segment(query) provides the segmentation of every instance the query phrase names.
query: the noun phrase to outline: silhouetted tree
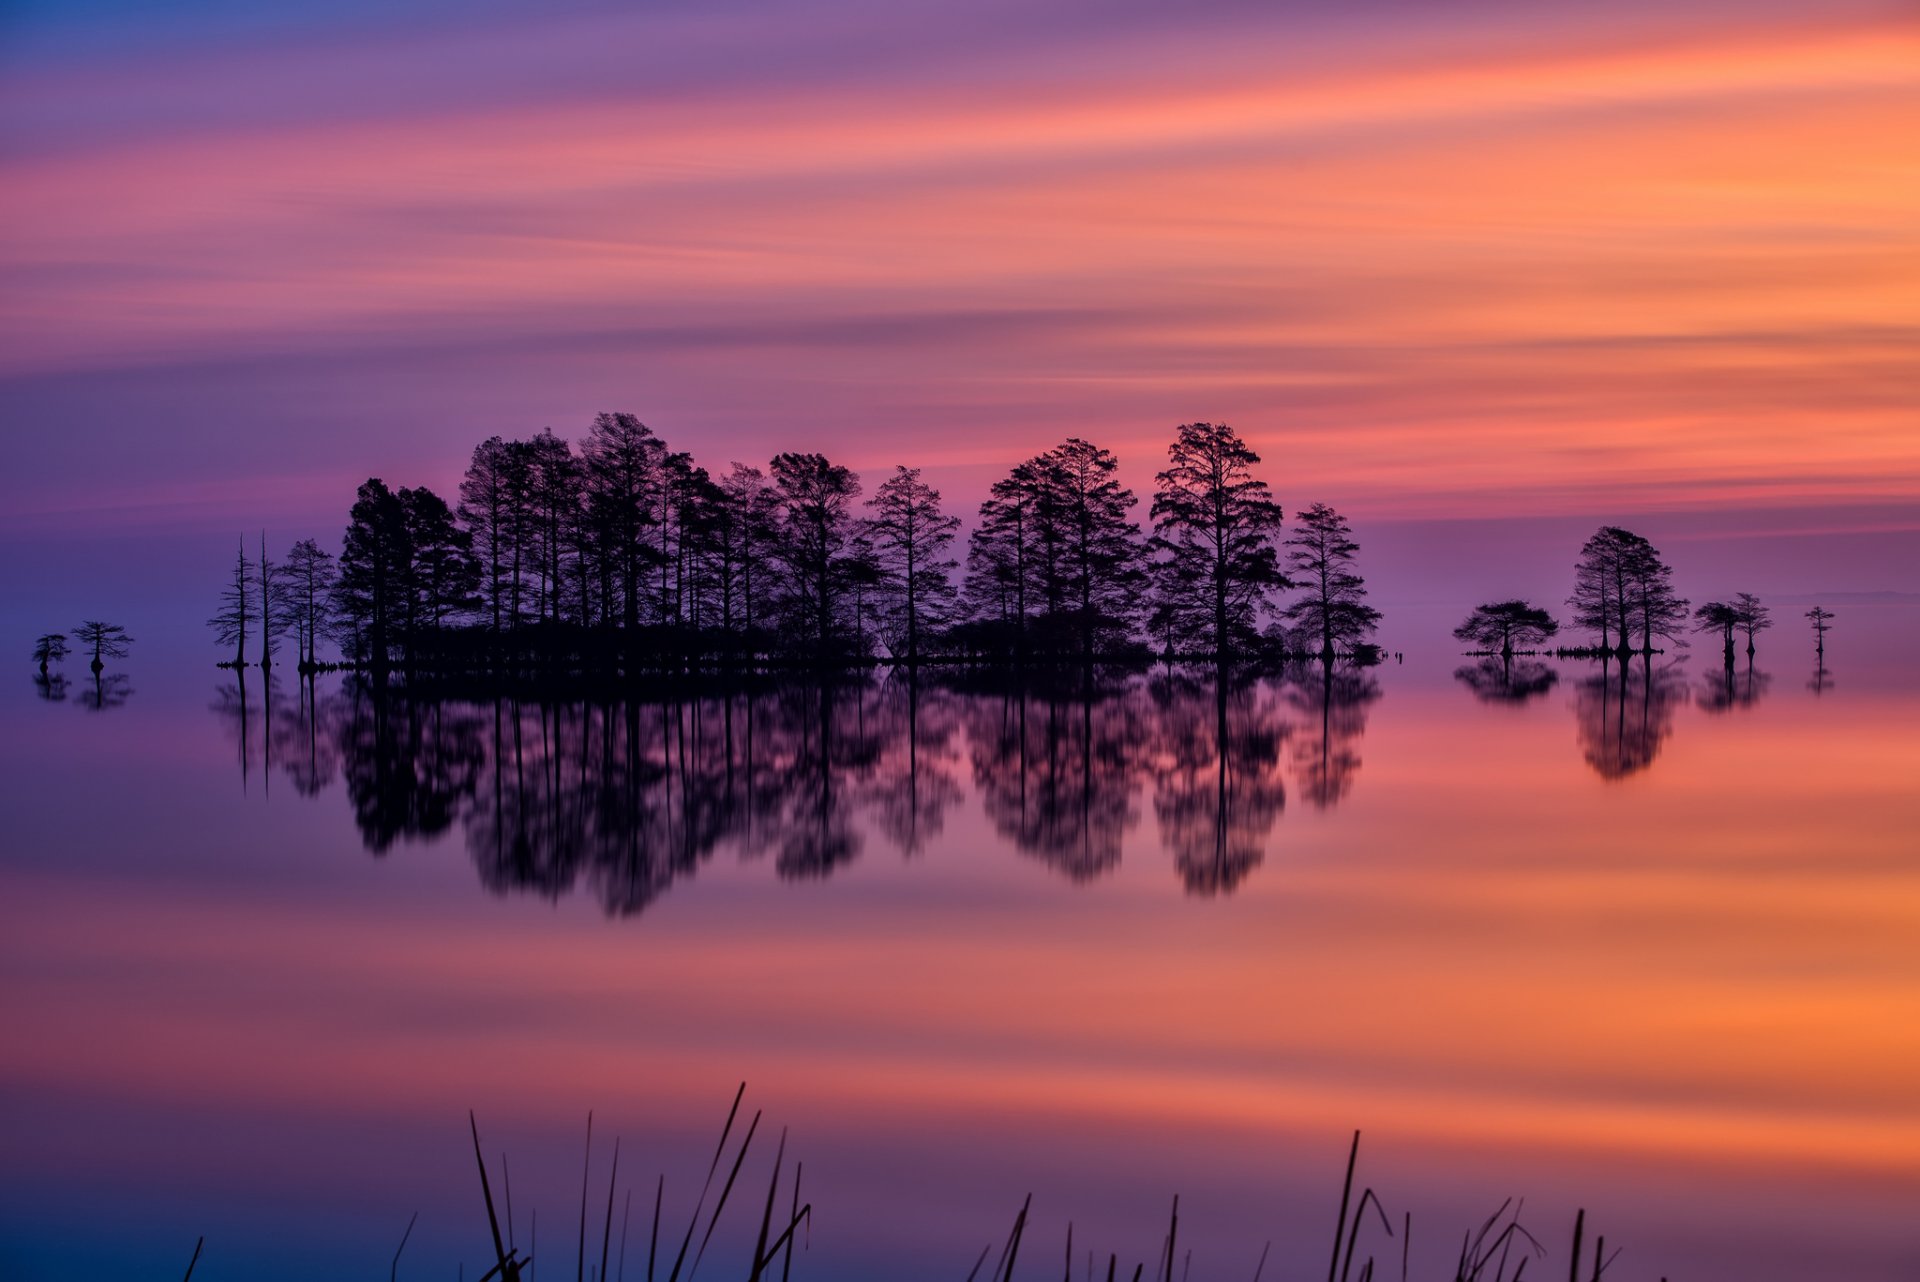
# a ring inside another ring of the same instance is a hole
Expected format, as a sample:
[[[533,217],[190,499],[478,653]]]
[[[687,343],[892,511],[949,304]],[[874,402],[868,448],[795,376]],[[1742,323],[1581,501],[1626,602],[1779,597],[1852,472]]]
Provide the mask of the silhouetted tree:
[[[47,674],[50,663],[62,662],[68,655],[67,635],[55,633],[42,635],[35,640],[33,658],[41,674]]]
[[[208,626],[215,630],[216,643],[235,647],[233,665],[237,668],[245,667],[246,637],[258,616],[255,609],[255,568],[246,555],[242,538],[231,575],[221,594],[219,610],[208,620]]]
[[[471,553],[471,533],[456,524],[452,512],[443,499],[426,487],[402,488],[397,496],[405,522],[404,609],[409,648],[417,647],[425,635],[439,631],[479,604],[480,568]]]
[[[121,625],[87,619],[72,632],[75,640],[82,650],[91,653],[90,668],[97,674],[103,670],[105,659],[127,657],[133,639]]]
[[[772,476],[780,496],[782,541],[779,549],[785,565],[787,600],[796,625],[818,654],[825,654],[840,643],[847,623],[842,598],[847,578],[849,545],[853,534],[850,507],[861,491],[858,475],[818,454],[782,453],[772,460]]]
[[[255,566],[258,589],[257,601],[261,646],[260,668],[264,671],[270,671],[276,648],[274,629],[284,611],[285,584],[281,566],[271,560],[267,552],[264,530],[260,534],[260,554]]]
[[[739,631],[752,647],[755,631],[767,623],[767,605],[773,587],[780,513],[780,495],[759,469],[735,462],[720,485],[725,516],[719,541],[723,584],[723,626],[729,631]]]
[[[371,662],[376,669],[384,669],[391,660],[394,645],[407,621],[412,563],[406,505],[378,478],[371,478],[359,487],[345,537],[335,589],[335,615],[344,629],[343,642],[356,656]]]
[[[537,436],[521,444],[527,472],[526,491],[533,560],[536,617],[555,624],[561,621],[571,534],[581,504],[581,469],[567,442],[545,428]]]
[[[1170,467],[1158,473],[1151,513],[1155,526],[1153,546],[1163,557],[1156,565],[1159,629],[1168,637],[1175,633],[1198,640],[1209,654],[1220,660],[1255,641],[1260,617],[1273,591],[1295,586],[1281,570],[1276,545],[1285,515],[1265,483],[1251,475],[1260,458],[1227,424],[1193,423],[1181,425],[1169,452]]]
[[[587,511],[602,557],[600,568],[603,617],[619,617],[630,631],[640,626],[642,593],[656,552],[648,535],[658,518],[665,444],[644,424],[627,412],[598,414],[582,445]]]
[[[1498,653],[1505,658],[1512,658],[1516,645],[1537,646],[1558,633],[1559,625],[1549,612],[1526,601],[1517,599],[1479,605],[1453,633],[1456,638]]]
[[[1804,617],[1810,620],[1816,639],[1816,654],[1824,655],[1824,637],[1830,626],[1831,620],[1837,616],[1817,605],[1804,613]]]
[[[283,567],[285,590],[281,603],[281,625],[293,632],[296,642],[298,667],[310,668],[317,663],[317,640],[331,625],[331,601],[335,579],[334,558],[311,539],[302,539],[292,546]]]
[[[1070,625],[1083,661],[1106,647],[1129,639],[1138,616],[1145,578],[1137,527],[1127,518],[1138,498],[1117,481],[1117,460],[1111,452],[1078,438],[1072,438],[1042,456],[1039,472],[1045,488],[1037,510],[1050,581],[1045,585],[1050,608]]]
[[[1380,613],[1364,603],[1365,589],[1363,579],[1351,566],[1359,549],[1344,518],[1331,508],[1318,502],[1298,514],[1299,527],[1286,541],[1291,576],[1307,593],[1286,608],[1284,616],[1302,627],[1303,635],[1318,642],[1318,654],[1323,662],[1331,662],[1342,647],[1351,647],[1365,640],[1377,627]]]
[[[500,436],[493,436],[475,447],[460,487],[458,515],[470,533],[481,568],[486,621],[493,631],[500,632],[510,616],[510,605],[516,598],[508,582],[517,573],[518,535],[525,484],[523,462]]]
[[[949,575],[959,562],[947,553],[962,522],[942,510],[940,492],[922,481],[919,470],[899,466],[892,477],[880,485],[866,505],[870,513],[866,525],[878,577],[889,647],[911,665],[919,661],[923,634],[945,623],[956,592]]]
[[[1735,606],[1722,602],[1715,601],[1703,604],[1694,613],[1696,630],[1703,633],[1720,633],[1724,642],[1724,665],[1731,669],[1734,663],[1734,633],[1741,623],[1741,614]]]
[[[1035,511],[1043,491],[1034,462],[1018,465],[1009,476],[995,483],[980,508],[978,521],[970,538],[965,595],[969,611],[976,621],[996,625],[1017,650],[1023,648],[1030,609],[1028,593],[1037,569]]]
[[[1640,632],[1642,650],[1651,652],[1654,635],[1677,640],[1685,624],[1687,602],[1672,592],[1671,570],[1645,538],[1617,526],[1602,527],[1583,546],[1576,570],[1575,590],[1570,599],[1576,625],[1599,635],[1601,650],[1631,651],[1633,632]]]
[[[1737,593],[1732,605],[1739,615],[1739,626],[1746,640],[1746,651],[1750,659],[1754,655],[1756,648],[1755,639],[1758,632],[1770,628],[1773,624],[1769,607],[1765,606],[1758,597],[1746,592]]]

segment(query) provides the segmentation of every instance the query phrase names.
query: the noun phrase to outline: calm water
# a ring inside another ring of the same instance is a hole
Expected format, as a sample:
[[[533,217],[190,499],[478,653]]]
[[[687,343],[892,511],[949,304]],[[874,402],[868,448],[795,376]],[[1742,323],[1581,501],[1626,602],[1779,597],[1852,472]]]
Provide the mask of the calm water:
[[[1461,1232],[1515,1193],[1560,1272],[1574,1207],[1624,1253],[1608,1278],[1913,1279],[1920,1267],[1920,681],[1907,663],[1920,609],[1847,607],[1821,675],[1797,626],[1768,635],[1756,669],[1725,682],[1710,646],[1678,664],[1473,669],[1444,637],[1452,611],[1392,620],[1404,664],[1230,690],[1155,679],[1017,690],[891,683],[652,701],[373,699],[336,679],[247,685],[156,645],[137,649],[117,690],[79,680],[52,702],[22,672],[5,690],[0,1195],[0,1250],[16,1278],[178,1277],[198,1234],[209,1239],[196,1279],[382,1277],[415,1210],[399,1277],[478,1277],[489,1249],[465,1125],[469,1106],[512,1173],[516,1237],[542,1277],[573,1276],[585,1114],[595,1109],[597,1225],[614,1134],[634,1206],[628,1269],[641,1263],[656,1173],[676,1242],[737,1082],[767,1117],[702,1276],[734,1276],[770,1170],[772,1128],[786,1127],[816,1213],[796,1277],[960,1277],[1034,1193],[1022,1274],[1053,1276],[1064,1237],[1152,1265],[1175,1192],[1195,1278],[1246,1278],[1270,1238],[1269,1278],[1320,1276],[1351,1129],[1364,1128],[1361,1172],[1395,1218],[1413,1212],[1413,1262],[1450,1270]]]

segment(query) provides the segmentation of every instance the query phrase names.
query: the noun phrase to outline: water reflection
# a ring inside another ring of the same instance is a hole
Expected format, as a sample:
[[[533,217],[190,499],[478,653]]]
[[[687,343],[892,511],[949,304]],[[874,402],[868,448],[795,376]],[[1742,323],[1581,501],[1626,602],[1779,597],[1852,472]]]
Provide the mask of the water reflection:
[[[1360,765],[1358,743],[1365,730],[1368,709],[1382,695],[1377,682],[1367,671],[1333,665],[1303,664],[1289,670],[1289,700],[1303,716],[1300,731],[1293,736],[1293,762],[1303,797],[1318,810],[1330,807],[1349,794]]]
[[[33,679],[38,697],[49,702],[61,702],[67,699],[69,691],[69,679],[62,674],[41,672],[35,675]]]
[[[328,691],[313,679],[236,678],[217,688],[212,706],[234,746],[244,787],[278,774],[311,796],[340,779],[369,852],[458,832],[486,887],[556,898],[586,888],[610,915],[634,915],[722,850],[748,861],[766,860],[783,880],[829,877],[876,843],[911,858],[937,838],[970,787],[993,830],[1016,850],[1077,883],[1113,872],[1150,796],[1160,843],[1188,893],[1229,894],[1262,862],[1287,799],[1287,773],[1312,806],[1328,807],[1352,790],[1368,708],[1381,692],[1367,672],[1312,664],[1284,676],[1228,680],[1087,673],[783,683],[653,698],[492,695],[476,698],[348,680]]]
[[[82,681],[78,686],[77,702],[85,709],[96,712],[116,709],[124,705],[133,692],[130,683],[130,677],[123,673],[106,673],[95,669],[90,680]],[[60,688],[63,693],[66,685],[62,678]],[[49,693],[49,697],[58,698],[63,696]]]
[[[1751,708],[1766,692],[1772,679],[1769,674],[1755,670],[1750,657],[1743,668],[1728,663],[1721,668],[1704,673],[1701,678],[1697,695],[1697,705],[1707,712],[1720,713],[1737,708]]]
[[[1454,673],[1455,679],[1466,685],[1482,703],[1523,705],[1550,692],[1559,680],[1558,671],[1539,660],[1488,657],[1475,664],[1457,668]]]
[[[1618,660],[1600,659],[1598,674],[1576,683],[1574,705],[1578,738],[1586,762],[1604,779],[1621,779],[1650,767],[1671,732],[1676,711],[1688,701],[1688,687],[1676,661],[1656,667],[1653,656],[1643,655]]]

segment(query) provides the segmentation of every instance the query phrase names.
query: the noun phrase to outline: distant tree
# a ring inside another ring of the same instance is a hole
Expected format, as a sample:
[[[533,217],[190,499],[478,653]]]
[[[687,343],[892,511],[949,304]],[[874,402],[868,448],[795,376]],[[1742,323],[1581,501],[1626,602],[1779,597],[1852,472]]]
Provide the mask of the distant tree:
[[[1829,628],[1831,620],[1837,616],[1817,605],[1804,613],[1804,617],[1810,620],[1816,637],[1816,653],[1824,655],[1824,635]]]
[[[554,624],[561,620],[573,525],[581,504],[581,468],[568,443],[546,428],[535,437],[519,444],[526,467],[525,499],[533,564],[536,616]]]
[[[86,620],[74,630],[73,636],[82,649],[91,652],[91,669],[97,674],[103,669],[105,658],[126,658],[133,639],[121,625],[92,620]]]
[[[260,555],[255,564],[257,588],[257,601],[261,648],[260,666],[265,671],[270,671],[276,647],[274,629],[284,611],[285,582],[281,567],[270,559],[267,552],[264,530],[260,534]]]
[[[236,668],[244,668],[246,661],[246,637],[258,617],[255,607],[256,570],[246,555],[242,538],[230,578],[221,593],[219,610],[208,621],[208,626],[215,630],[217,644],[235,647],[233,663]]]
[[[439,631],[479,605],[480,568],[471,553],[471,534],[457,524],[447,503],[427,487],[403,488],[396,495],[404,512],[406,561],[403,570],[405,600],[403,606],[410,645],[426,633]]]
[[[623,625],[630,630],[639,627],[641,598],[654,555],[648,532],[656,520],[666,446],[642,421],[628,413],[600,413],[582,444],[588,520],[596,530],[603,559],[603,612],[612,618],[614,597]]]
[[[66,634],[42,634],[36,640],[33,652],[33,657],[41,674],[46,676],[50,663],[62,662],[69,653]]]
[[[721,541],[724,627],[750,637],[766,620],[766,606],[773,584],[781,507],[779,492],[759,469],[736,462],[720,483],[725,515]]]
[[[842,598],[852,531],[851,506],[861,491],[858,475],[816,453],[781,453],[772,460],[772,477],[780,496],[781,554],[787,573],[787,602],[796,624],[817,652],[825,653],[837,643],[844,630]]]
[[[1559,624],[1548,611],[1523,600],[1516,599],[1479,605],[1453,633],[1456,638],[1499,653],[1504,658],[1511,658],[1516,645],[1535,646],[1558,634]]]
[[[1009,476],[995,483],[980,508],[978,520],[969,541],[965,595],[973,619],[994,624],[1013,637],[1017,645],[1023,645],[1029,610],[1029,591],[1038,561],[1035,546],[1035,513],[1042,491],[1033,462],[1018,465]]]
[[[1694,612],[1695,630],[1704,633],[1719,633],[1723,638],[1725,664],[1730,668],[1734,662],[1734,633],[1741,626],[1742,618],[1740,612],[1735,606],[1722,602],[1714,601],[1703,604]]]
[[[1575,625],[1599,635],[1600,648],[1624,653],[1633,650],[1632,633],[1639,631],[1642,651],[1651,652],[1654,635],[1677,639],[1685,626],[1687,602],[1671,590],[1671,571],[1646,538],[1617,526],[1603,527],[1583,545],[1576,569],[1575,590],[1568,603],[1573,607]]]
[[[316,664],[316,640],[329,627],[331,608],[330,600],[335,580],[334,558],[311,539],[304,539],[292,545],[283,567],[285,590],[281,600],[281,626],[293,632],[296,641],[297,665],[309,668]]]
[[[1306,637],[1319,640],[1318,656],[1330,664],[1340,647],[1350,647],[1363,641],[1377,628],[1380,612],[1364,603],[1364,579],[1351,567],[1359,549],[1344,518],[1328,506],[1317,502],[1297,515],[1300,526],[1286,541],[1291,576],[1307,593],[1286,608],[1285,618],[1300,625]]]
[[[484,616],[492,631],[500,632],[508,619],[507,607],[512,595],[507,584],[515,564],[518,503],[524,489],[523,468],[513,449],[497,435],[476,446],[459,490],[458,515],[470,532],[481,569]]]
[[[1138,498],[1117,481],[1118,461],[1111,452],[1079,438],[1071,438],[1040,457],[1032,471],[1042,487],[1035,513],[1045,579],[1042,589],[1051,614],[1076,640],[1081,659],[1091,659],[1105,645],[1129,639],[1138,616],[1146,578],[1137,528],[1128,517]]]
[[[1740,616],[1740,628],[1746,640],[1746,651],[1750,658],[1754,655],[1756,648],[1755,642],[1756,634],[1773,626],[1770,609],[1761,602],[1759,598],[1750,593],[1743,592],[1736,594],[1733,606]]]
[[[1176,630],[1200,642],[1218,660],[1255,641],[1261,613],[1273,591],[1294,586],[1281,569],[1277,545],[1285,514],[1265,483],[1251,474],[1261,458],[1227,424],[1193,423],[1180,425],[1169,451],[1169,467],[1157,474],[1151,514],[1156,529],[1152,547],[1162,555],[1157,567],[1157,613],[1166,636]]]
[[[918,663],[923,633],[945,621],[956,593],[949,574],[959,563],[948,552],[962,522],[942,509],[940,492],[921,480],[920,470],[899,466],[894,475],[880,485],[866,505],[870,514],[866,523],[888,619],[891,646],[911,664]]]
[[[412,564],[406,505],[378,478],[372,478],[359,487],[346,532],[335,587],[335,611],[347,648],[382,671],[389,663],[408,617],[408,597]]]

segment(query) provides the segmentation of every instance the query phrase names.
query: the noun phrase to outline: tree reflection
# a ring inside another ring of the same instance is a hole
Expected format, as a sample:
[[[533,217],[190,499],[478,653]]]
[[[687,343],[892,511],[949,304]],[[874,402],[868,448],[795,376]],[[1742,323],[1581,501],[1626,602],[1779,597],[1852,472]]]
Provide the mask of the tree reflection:
[[[1771,684],[1771,675],[1755,669],[1750,657],[1743,668],[1730,663],[1703,674],[1697,696],[1698,706],[1710,713],[1721,713],[1738,708],[1749,708],[1759,701]]]
[[[36,673],[33,679],[37,697],[50,702],[62,702],[68,698],[70,685],[68,677],[58,673]]]
[[[1090,672],[1072,688],[1050,687],[1032,694],[1023,680],[1000,696],[976,696],[966,714],[973,779],[984,809],[997,831],[1018,849],[1077,881],[1089,881],[1119,866],[1123,836],[1139,820],[1133,792],[1142,770],[1148,735],[1138,684],[1102,685]]]
[[[1574,705],[1578,738],[1586,762],[1605,779],[1621,779],[1644,769],[1652,763],[1671,732],[1675,711],[1688,700],[1687,682],[1674,663],[1657,669],[1650,654],[1632,658],[1602,658],[1598,675],[1584,679],[1576,685]]]
[[[1377,682],[1365,670],[1335,663],[1308,663],[1289,669],[1289,700],[1302,715],[1299,728],[1292,738],[1294,772],[1304,798],[1317,809],[1329,808],[1348,794],[1361,763],[1358,750],[1370,705],[1381,696]]]
[[[1172,854],[1187,892],[1199,895],[1230,894],[1263,859],[1269,836],[1284,807],[1286,794],[1281,769],[1281,748],[1292,728],[1273,690],[1258,682],[1234,683],[1223,674],[1207,685],[1171,678],[1155,684],[1154,806],[1162,843]]]
[[[124,705],[133,693],[128,675],[121,673],[104,673],[97,668],[93,672],[90,680],[83,680],[77,687],[77,702],[88,711],[98,712],[116,709]],[[65,688],[63,679],[61,689]]]
[[[973,689],[929,682],[903,671],[884,679],[762,683],[650,697],[490,691],[477,696],[350,676],[329,693],[312,678],[261,683],[242,670],[216,690],[212,708],[228,729],[245,786],[257,770],[289,779],[303,796],[342,782],[366,849],[381,856],[400,844],[459,832],[482,883],[496,893],[531,893],[553,899],[587,889],[610,915],[634,915],[721,852],[769,864],[781,879],[823,879],[852,863],[876,840],[910,858],[938,839],[969,781],[991,826],[1019,852],[1081,883],[1115,870],[1149,783],[1160,841],[1189,893],[1231,894],[1262,861],[1287,799],[1286,768],[1314,805],[1327,806],[1351,789],[1367,708],[1380,694],[1372,678],[1352,669],[1312,663],[1286,681],[1073,673],[999,674]]]
[[[1467,686],[1480,702],[1492,704],[1523,705],[1547,693],[1558,683],[1558,672],[1549,665],[1538,660],[1488,657],[1475,664],[1460,667],[1453,672],[1456,679]]]

